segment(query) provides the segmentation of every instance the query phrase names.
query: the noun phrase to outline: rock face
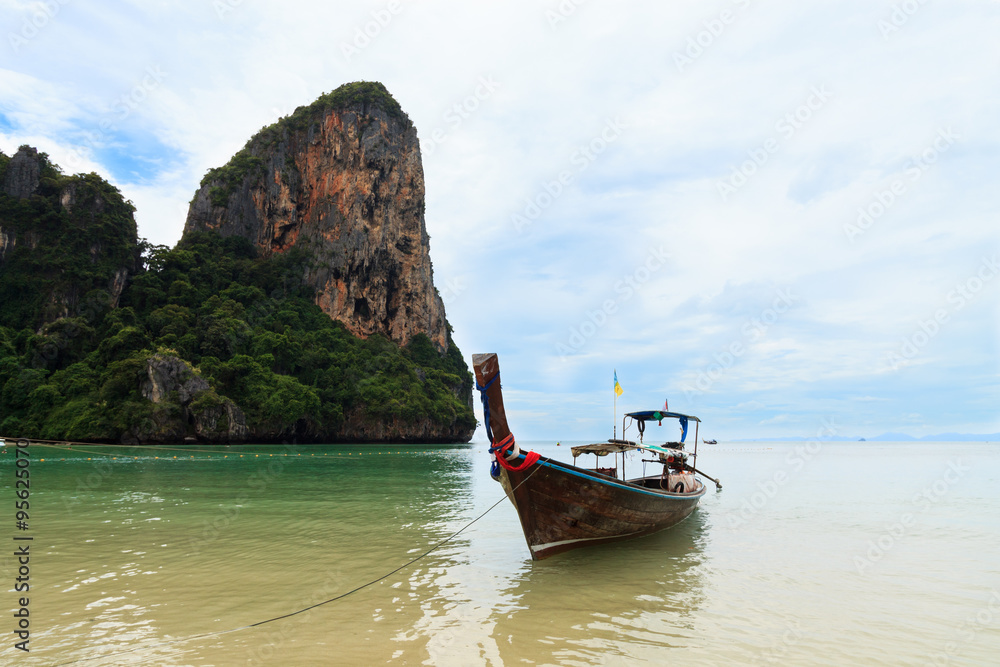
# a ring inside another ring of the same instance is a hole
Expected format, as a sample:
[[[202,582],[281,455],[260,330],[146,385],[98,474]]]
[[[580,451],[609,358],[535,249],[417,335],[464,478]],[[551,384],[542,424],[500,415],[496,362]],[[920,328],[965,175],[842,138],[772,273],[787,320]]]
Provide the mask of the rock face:
[[[23,287],[0,294],[0,325],[41,327],[60,318],[83,315],[92,320],[98,312],[117,306],[119,297],[139,263],[138,239],[132,204],[124,200],[118,190],[94,174],[66,176],[48,161],[48,156],[29,146],[23,146],[10,158],[0,153],[0,198],[5,200],[5,214],[0,219],[0,277],[14,283],[23,282]]]
[[[189,404],[196,395],[210,389],[210,385],[198,375],[194,371],[186,362],[174,356],[164,355],[157,355],[146,360],[147,379],[140,384],[140,392],[144,398],[155,403],[161,403],[176,393],[176,400],[183,405]]]
[[[184,233],[213,230],[225,236],[240,235],[252,241],[265,256],[305,245],[312,261],[303,278],[315,289],[317,305],[357,336],[366,337],[379,332],[403,346],[419,333],[426,333],[440,351],[447,350],[448,340],[444,306],[434,287],[424,215],[424,183],[419,144],[414,126],[381,84],[359,83],[345,85],[257,134],[225,167],[208,172],[190,206]]]
[[[373,421],[366,419],[361,412],[347,413],[344,429],[345,434],[350,435],[344,441],[361,443],[404,442],[418,443],[469,442],[475,430],[474,424],[471,428],[457,425],[444,426],[429,419],[407,420],[397,418],[386,421]]]
[[[20,199],[25,199],[35,192],[39,184],[41,169],[41,159],[36,149],[28,146],[21,146],[17,153],[12,157],[3,181],[3,191],[10,196]]]
[[[249,434],[244,414],[231,400],[217,395],[206,381],[184,360],[172,355],[156,354],[146,360],[146,377],[140,384],[140,394],[155,405],[151,418],[122,440],[126,442],[178,442],[191,435],[208,442],[243,442]]]

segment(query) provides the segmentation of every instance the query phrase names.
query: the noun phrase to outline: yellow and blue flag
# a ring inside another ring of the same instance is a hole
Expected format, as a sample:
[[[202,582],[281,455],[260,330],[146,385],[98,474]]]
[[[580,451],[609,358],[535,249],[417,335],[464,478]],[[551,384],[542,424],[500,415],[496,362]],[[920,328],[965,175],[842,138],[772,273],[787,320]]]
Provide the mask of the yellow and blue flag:
[[[623,392],[621,385],[619,383],[616,370],[615,369],[614,376],[614,391],[617,396],[621,396]]]

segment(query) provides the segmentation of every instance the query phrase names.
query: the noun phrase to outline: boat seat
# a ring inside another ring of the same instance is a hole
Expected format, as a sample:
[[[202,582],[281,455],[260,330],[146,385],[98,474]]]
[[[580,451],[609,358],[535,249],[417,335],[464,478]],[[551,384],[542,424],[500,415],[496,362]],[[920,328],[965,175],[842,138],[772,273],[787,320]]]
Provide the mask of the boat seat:
[[[606,468],[598,467],[594,470],[597,472],[611,477],[617,477],[617,467],[608,467]]]

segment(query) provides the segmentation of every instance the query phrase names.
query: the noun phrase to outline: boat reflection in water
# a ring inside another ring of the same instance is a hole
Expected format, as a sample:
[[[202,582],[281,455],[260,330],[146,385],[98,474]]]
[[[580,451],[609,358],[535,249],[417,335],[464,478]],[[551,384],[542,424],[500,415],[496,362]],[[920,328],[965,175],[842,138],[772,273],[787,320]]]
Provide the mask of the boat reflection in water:
[[[696,617],[705,598],[705,565],[703,517],[697,512],[686,521],[669,530],[639,540],[572,552],[559,558],[530,563],[528,570],[517,575],[501,595],[518,608],[512,613],[498,613],[493,616],[493,634],[503,664],[517,664],[525,657],[538,664],[614,664],[617,658],[625,661],[660,662],[664,648],[689,646],[696,637]]]

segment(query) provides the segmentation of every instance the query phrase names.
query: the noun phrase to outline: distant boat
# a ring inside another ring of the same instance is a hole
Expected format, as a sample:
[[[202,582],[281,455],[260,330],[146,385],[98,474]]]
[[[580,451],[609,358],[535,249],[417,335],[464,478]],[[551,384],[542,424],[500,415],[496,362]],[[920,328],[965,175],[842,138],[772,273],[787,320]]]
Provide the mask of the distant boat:
[[[707,489],[696,473],[711,480],[721,489],[721,483],[696,469],[698,417],[665,411],[628,412],[623,419],[622,439],[612,439],[607,442],[573,447],[574,460],[582,454],[593,454],[598,459],[612,455],[616,465],[586,469],[518,449],[508,426],[501,391],[497,356],[493,353],[472,355],[477,386],[482,396],[485,422],[494,460],[491,475],[500,482],[517,511],[531,557],[536,560],[581,547],[619,541],[651,534],[677,524],[691,514]],[[681,427],[681,440],[660,445],[642,444],[647,422],[661,422],[665,419],[676,419]],[[637,451],[655,456],[642,462],[662,465],[662,473],[628,479],[625,475],[625,452]],[[695,424],[695,451],[689,455],[683,442],[690,422]],[[625,439],[626,427],[637,426],[639,443]],[[621,454],[621,471],[617,465]]]
[[[710,445],[714,445],[718,444],[716,439],[703,439],[703,443],[706,444]]]

